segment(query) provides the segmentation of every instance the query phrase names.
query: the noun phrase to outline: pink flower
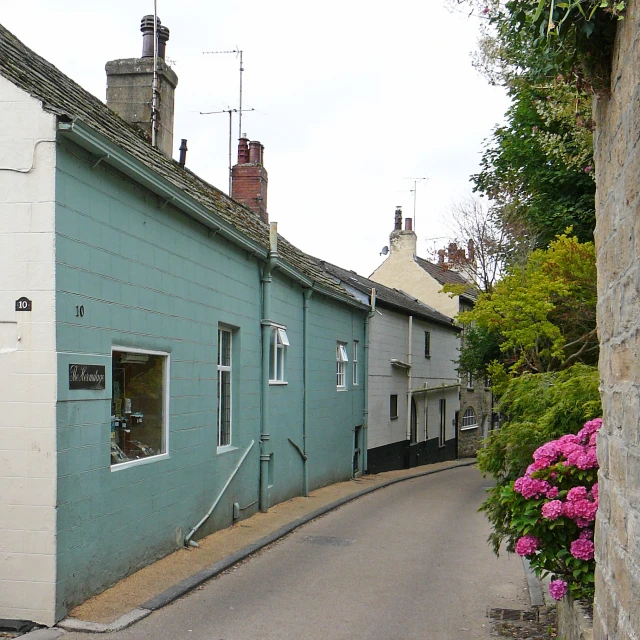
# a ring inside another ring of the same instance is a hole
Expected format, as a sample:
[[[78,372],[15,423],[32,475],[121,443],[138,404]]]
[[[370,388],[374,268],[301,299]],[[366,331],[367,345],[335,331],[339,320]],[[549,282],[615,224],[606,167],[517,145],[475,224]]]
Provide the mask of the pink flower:
[[[591,494],[595,502],[596,501],[597,503],[598,499],[598,483],[596,483],[592,486],[591,490]]]
[[[567,465],[572,466],[577,466],[579,461],[586,453],[586,447],[578,446],[570,453],[566,457]]]
[[[561,500],[553,500],[546,503],[542,506],[542,515],[546,518],[550,520],[555,520],[562,515],[563,510],[563,506]]]
[[[572,555],[576,558],[584,560],[591,560],[594,556],[594,545],[592,541],[584,538],[580,538],[573,541],[570,550]]]
[[[581,518],[587,521],[591,521],[595,520],[597,510],[598,506],[597,504],[588,500],[584,499],[575,501],[574,506],[574,513],[576,518]]]
[[[594,433],[590,436],[589,441],[589,445],[595,447],[597,444],[597,433]]]
[[[546,496],[549,498],[557,498],[559,493],[558,487],[551,487],[547,492]]]
[[[582,450],[582,448],[578,441],[577,437],[571,434],[569,440],[569,436],[564,436],[557,441],[556,447],[560,454],[566,457],[576,450]]]
[[[519,538],[516,544],[516,553],[521,556],[526,556],[533,555],[536,551],[538,547],[539,541],[537,537],[530,535],[525,535]]]
[[[579,500],[584,500],[588,495],[588,489],[584,486],[577,486],[570,489],[567,495],[567,501],[571,502]]]
[[[548,481],[531,478],[527,476],[516,479],[514,486],[514,490],[528,499],[533,497],[538,498],[545,494],[550,488]]]
[[[575,517],[574,504],[571,502],[567,502],[563,503],[563,515],[567,517],[572,519]]]
[[[589,173],[591,172],[592,168],[590,165],[588,165],[584,168],[584,172],[588,174]]]
[[[586,539],[590,540],[593,539],[593,531],[589,529],[583,529],[580,533],[579,538],[582,539]]]
[[[576,463],[577,467],[582,470],[598,467],[597,457],[595,448],[589,447],[583,455],[580,455]]]
[[[527,468],[525,475],[530,476],[537,471],[541,470],[545,468],[549,467],[552,461],[547,458],[539,458]]]
[[[565,581],[557,579],[550,582],[549,587],[549,592],[552,597],[556,600],[561,600],[567,591],[567,584]]]
[[[533,459],[536,461],[541,459],[545,459],[551,462],[555,461],[558,456],[558,452],[555,443],[552,441],[546,443],[534,451],[533,455]]]

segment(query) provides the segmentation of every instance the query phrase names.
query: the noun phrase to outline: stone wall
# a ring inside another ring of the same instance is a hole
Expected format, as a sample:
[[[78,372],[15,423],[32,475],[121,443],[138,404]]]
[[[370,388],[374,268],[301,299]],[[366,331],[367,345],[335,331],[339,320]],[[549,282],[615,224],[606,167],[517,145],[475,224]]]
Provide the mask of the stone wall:
[[[566,595],[562,600],[557,603],[557,624],[558,636],[563,640],[593,640],[593,627],[591,617],[585,609],[580,603],[574,601],[570,595]]]
[[[596,124],[597,217],[596,240],[598,267],[598,321],[601,346],[600,366],[604,421],[598,440],[600,508],[596,524],[596,558],[597,562],[594,637],[598,639],[640,639],[640,466],[640,259],[640,77],[640,1],[631,0],[625,20],[620,22],[614,54],[610,98],[597,100],[595,108]]]

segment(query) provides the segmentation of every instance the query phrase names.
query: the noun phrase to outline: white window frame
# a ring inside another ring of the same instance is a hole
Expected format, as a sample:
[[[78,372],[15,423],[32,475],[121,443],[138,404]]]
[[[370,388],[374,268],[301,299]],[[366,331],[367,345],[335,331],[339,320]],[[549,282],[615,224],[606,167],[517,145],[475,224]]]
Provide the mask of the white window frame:
[[[353,343],[353,347],[352,351],[353,359],[352,366],[353,364],[353,386],[359,386],[359,378],[358,361],[359,341],[354,339]]]
[[[466,380],[467,390],[473,390],[474,387],[473,382],[473,376],[471,372],[467,372],[466,374],[467,382]]]
[[[336,348],[336,386],[338,390],[346,390],[346,365],[349,361],[347,353],[347,343],[342,342],[338,342]]]
[[[290,345],[285,325],[271,325],[270,346],[270,357],[273,356],[270,362],[269,381],[270,385],[286,385],[285,374],[286,350]]]
[[[467,430],[476,429],[480,426],[477,421],[477,415],[473,407],[467,407],[463,416],[461,426],[461,431]],[[469,422],[469,418],[472,418],[473,422]]]
[[[115,472],[134,466],[138,466],[155,462],[170,458],[169,445],[170,423],[169,419],[170,395],[170,352],[142,349],[116,345],[112,345],[111,351],[113,363],[113,352],[118,352],[135,353],[140,354],[160,356],[164,357],[163,378],[163,444],[164,452],[153,456],[110,465],[110,471]]]
[[[229,327],[219,326],[218,331],[217,388],[216,390],[217,402],[216,410],[217,442],[217,452],[221,452],[233,449],[232,440],[233,433],[232,429],[233,425],[233,369],[232,365],[233,361],[233,332]],[[222,378],[222,373],[229,373],[229,409],[228,442],[222,444],[222,396],[221,392]],[[229,365],[220,364],[221,354],[221,335],[223,332],[229,335]]]

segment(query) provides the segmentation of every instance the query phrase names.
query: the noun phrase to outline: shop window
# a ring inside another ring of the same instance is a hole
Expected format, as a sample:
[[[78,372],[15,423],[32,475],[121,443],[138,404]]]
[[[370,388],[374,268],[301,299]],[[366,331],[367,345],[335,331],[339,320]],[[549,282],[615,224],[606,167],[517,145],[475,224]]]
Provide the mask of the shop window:
[[[167,453],[168,413],[168,390],[169,354],[160,352],[114,347],[112,351],[111,462],[115,465],[152,458]]]
[[[230,330],[221,328],[218,330],[217,401],[217,405],[218,447],[227,447],[231,445],[232,425],[231,405],[232,395],[232,334]]]
[[[270,371],[269,378],[271,383],[285,382],[285,368],[286,350],[290,345],[286,330],[284,327],[273,326],[271,329],[270,344]]]
[[[346,366],[348,359],[346,347],[346,343],[338,342],[336,350],[336,371],[337,375],[336,379],[337,389],[346,389]]]

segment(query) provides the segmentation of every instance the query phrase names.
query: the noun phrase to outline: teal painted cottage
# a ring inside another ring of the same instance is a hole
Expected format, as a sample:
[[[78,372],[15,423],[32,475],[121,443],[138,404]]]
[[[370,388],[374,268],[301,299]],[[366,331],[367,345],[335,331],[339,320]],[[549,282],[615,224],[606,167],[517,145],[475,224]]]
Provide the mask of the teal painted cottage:
[[[64,616],[70,608],[148,563],[195,539],[276,503],[360,473],[366,371],[354,375],[351,354],[365,345],[368,307],[349,295],[308,257],[279,236],[266,217],[266,180],[260,144],[241,139],[232,200],[172,159],[172,95],[178,80],[161,58],[159,62],[159,105],[150,118],[152,62],[145,58],[109,62],[108,102],[121,116],[77,85],[0,26],[0,486],[0,618],[32,620],[49,626]]]

